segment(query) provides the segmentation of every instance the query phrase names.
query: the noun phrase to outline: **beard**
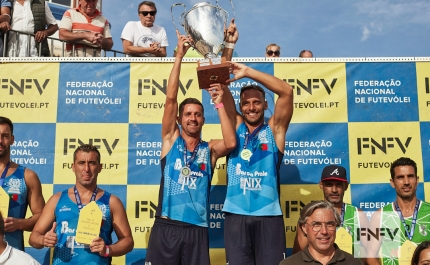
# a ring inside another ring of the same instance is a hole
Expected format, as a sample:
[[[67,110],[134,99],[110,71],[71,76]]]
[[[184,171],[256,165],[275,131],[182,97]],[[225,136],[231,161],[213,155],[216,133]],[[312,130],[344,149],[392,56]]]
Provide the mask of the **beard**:
[[[2,158],[9,154],[10,154],[10,147],[11,146],[7,147],[3,145],[0,146],[4,149],[1,151],[0,152],[0,158]]]

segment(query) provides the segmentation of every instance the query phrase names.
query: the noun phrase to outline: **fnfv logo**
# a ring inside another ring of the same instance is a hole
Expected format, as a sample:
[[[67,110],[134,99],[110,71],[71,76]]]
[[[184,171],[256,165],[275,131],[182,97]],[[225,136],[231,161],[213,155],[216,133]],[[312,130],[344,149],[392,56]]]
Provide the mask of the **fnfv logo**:
[[[285,201],[285,216],[286,218],[290,218],[291,213],[294,212],[300,212],[300,211],[306,204],[301,201]]]
[[[398,146],[403,153],[404,155],[406,152],[406,150],[409,146],[412,139],[412,137],[408,137],[404,142],[398,137],[385,137],[378,141],[373,138],[357,138],[357,150],[359,155],[363,154],[363,149],[371,149],[371,154],[376,154],[376,149],[378,149],[384,153],[385,154],[387,154],[387,149],[391,148],[392,149]]]
[[[38,91],[41,96],[44,90],[47,86],[50,80],[51,79],[45,79],[45,81],[40,81],[37,79],[22,79],[18,80],[8,79],[1,79],[1,88],[4,89],[10,89],[9,91],[9,95],[13,95],[14,93],[14,89],[15,89],[23,95],[24,95],[25,88],[26,89],[32,89],[35,87]]]
[[[89,144],[93,145],[97,148],[100,149],[101,147],[101,143],[103,143],[103,145],[106,149],[109,155],[111,155],[116,147],[119,141],[119,139],[115,139],[111,145],[109,144],[107,139],[96,139],[98,138],[92,139],[88,139],[88,141],[82,141],[81,139],[77,138],[65,138],[64,141],[64,146],[63,155],[67,155],[70,148],[73,152],[77,147],[85,144]]]
[[[303,90],[312,95],[313,90],[316,89],[324,88],[329,95],[330,95],[337,81],[337,78],[333,78],[330,84],[329,83],[329,82],[324,79],[308,79],[304,81],[302,81],[298,79],[284,79],[282,80],[287,82],[297,91],[297,95],[301,95]]]
[[[143,89],[152,89],[152,95],[156,95],[156,93],[157,89],[163,93],[164,94],[166,94],[167,84],[168,80],[167,79],[163,79],[163,84],[161,85],[156,81],[153,79],[138,79],[138,95],[142,95]],[[183,95],[185,95],[187,91],[190,87],[193,81],[193,79],[189,79],[185,86],[183,84],[180,80],[179,83],[179,88]],[[152,88],[151,86],[152,83]]]
[[[135,201],[135,218],[140,218],[140,213],[143,212],[149,212],[149,217],[154,219],[157,206],[151,201]]]

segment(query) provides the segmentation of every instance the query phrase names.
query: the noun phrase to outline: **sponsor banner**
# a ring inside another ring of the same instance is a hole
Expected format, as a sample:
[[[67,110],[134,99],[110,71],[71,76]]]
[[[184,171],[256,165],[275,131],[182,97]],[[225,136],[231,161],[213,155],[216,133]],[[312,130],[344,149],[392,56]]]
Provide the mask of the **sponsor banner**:
[[[155,218],[156,209],[158,204],[159,185],[127,185],[127,202],[126,211],[134,240],[134,248],[147,248],[150,234]]]
[[[44,123],[32,124],[14,123],[14,132],[15,140],[11,148],[11,160],[32,170],[37,173],[42,184],[53,184],[54,162],[55,152],[54,152],[56,133],[56,124],[42,124]]]
[[[292,118],[292,123],[315,122],[347,122],[346,82],[345,63],[287,63],[275,63],[275,76],[290,84],[294,90],[294,114]]]
[[[373,123],[349,123],[349,149],[350,161],[351,183],[359,184],[374,183],[386,183],[390,176],[390,167],[392,162],[400,157],[408,157],[414,160],[417,164],[418,172],[422,172],[422,160],[421,151],[420,130],[418,122],[406,122],[400,123],[388,122],[384,122]]]
[[[281,208],[283,212],[286,237],[287,240],[286,245],[287,248],[292,248],[294,243],[294,239],[296,234],[297,229],[301,229],[297,225],[301,210],[304,206],[312,201],[319,200],[323,200],[323,194],[319,186],[315,184],[311,184],[307,185],[281,185],[281,196],[280,200],[281,204]]]
[[[263,88],[265,92],[265,97],[268,104],[268,108],[265,112],[265,119],[266,121],[273,115],[275,98],[274,100],[274,93],[269,90],[259,83],[251,79],[247,78],[242,78],[242,79],[234,81],[229,84],[229,88],[235,102],[237,111],[240,111],[239,103],[240,101],[240,92],[242,87],[249,85],[257,85]],[[217,112],[213,107],[209,93],[203,91],[203,99],[205,110],[206,123],[210,123],[219,124],[219,118]],[[274,67],[272,63],[246,63],[244,64],[255,69],[259,71],[267,73],[271,75],[274,73],[273,68]]]
[[[56,156],[54,170],[54,184],[74,184],[76,178],[72,170],[72,166],[74,161],[73,154],[77,147],[83,144],[92,144],[97,147],[101,155],[102,170],[99,175],[98,184],[127,184],[127,178],[128,162],[127,154],[128,124],[116,124],[113,126],[110,124],[98,124],[72,123],[62,124],[58,123],[56,130],[55,150]]]
[[[161,176],[161,171],[162,171],[160,162],[161,152],[161,124],[129,124],[129,133],[128,137],[129,142],[128,147],[128,184],[160,184]]]
[[[130,111],[129,123],[148,123],[150,124],[161,123],[164,110],[168,80],[173,64],[169,63],[130,63]],[[202,91],[198,87],[198,82],[196,72],[196,63],[182,63],[180,80],[177,100],[179,105],[185,98],[193,97],[201,100]]]
[[[430,62],[416,62],[417,81],[418,97],[419,113],[420,121],[430,121]]]
[[[222,185],[213,185],[211,189],[209,201],[209,210],[208,208],[209,214],[208,219],[210,244],[210,248],[224,248],[224,222],[225,216],[222,211],[225,198],[226,194],[226,186]]]
[[[214,174],[212,180],[212,185],[226,185],[226,158],[222,157],[217,160],[217,162],[215,167]],[[219,124],[206,124],[203,126],[202,135],[202,139],[206,141],[209,141],[213,139],[223,139],[221,129],[221,125]]]
[[[58,87],[58,122],[107,122],[111,123],[128,122],[129,91],[130,86],[129,81],[129,70],[130,68],[128,63],[61,63],[60,69],[62,73],[68,73],[60,75]]]
[[[348,128],[346,123],[305,123],[301,124],[291,124],[287,132],[286,138],[284,155],[280,170],[281,174],[281,184],[304,184],[319,183],[322,170],[326,166],[332,164],[343,165],[349,172],[348,141]]]
[[[348,99],[348,109],[349,121],[363,122],[370,121],[418,121],[418,108],[416,70],[415,63],[369,63],[365,63],[346,63]]]
[[[430,156],[430,122],[421,122],[420,124],[421,140],[422,153],[423,161],[426,161]],[[430,164],[428,163],[423,163],[423,165],[424,171],[422,171],[418,170],[417,175],[424,181],[430,181]],[[416,166],[420,166],[420,164],[416,161],[418,165]]]
[[[56,121],[57,115],[57,101],[58,89],[59,67],[59,63],[8,63],[6,64],[0,64],[0,73],[2,73],[0,80],[0,111],[1,115],[11,118],[15,122],[30,122],[35,123],[42,122],[47,123]]]
[[[211,248],[209,251],[210,258],[211,262],[212,265],[222,265],[226,264],[226,262],[225,249],[215,248]]]

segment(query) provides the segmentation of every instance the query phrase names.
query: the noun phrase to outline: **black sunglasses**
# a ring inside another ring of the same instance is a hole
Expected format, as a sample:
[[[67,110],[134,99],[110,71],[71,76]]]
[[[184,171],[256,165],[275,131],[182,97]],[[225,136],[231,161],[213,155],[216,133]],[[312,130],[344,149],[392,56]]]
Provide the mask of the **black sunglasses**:
[[[139,13],[143,15],[144,17],[148,15],[149,13],[151,16],[155,16],[157,12],[155,11],[140,11]]]
[[[278,50],[276,51],[268,50],[267,53],[269,56],[273,56],[271,55],[275,54],[275,56],[279,56],[280,55],[280,51]]]

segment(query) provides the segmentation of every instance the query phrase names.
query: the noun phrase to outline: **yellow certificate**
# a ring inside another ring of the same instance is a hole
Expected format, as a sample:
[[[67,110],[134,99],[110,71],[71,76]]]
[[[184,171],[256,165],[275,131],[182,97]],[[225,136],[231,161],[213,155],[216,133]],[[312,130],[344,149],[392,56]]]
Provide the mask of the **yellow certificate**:
[[[336,238],[335,242],[341,250],[342,250],[353,255],[354,255],[352,247],[352,239],[351,235],[347,232],[345,228],[341,227],[336,231]]]
[[[77,243],[84,244],[90,244],[95,238],[99,236],[100,232],[101,225],[102,219],[102,213],[95,201],[93,201],[81,209],[78,222],[76,233],[76,237],[75,239]]]
[[[8,217],[9,202],[10,200],[9,194],[1,187],[0,188],[0,210],[4,218]]]
[[[400,256],[398,260],[399,264],[400,265],[410,265],[411,263],[412,257],[415,250],[417,246],[412,242],[408,240],[406,240],[402,245],[400,248]]]

